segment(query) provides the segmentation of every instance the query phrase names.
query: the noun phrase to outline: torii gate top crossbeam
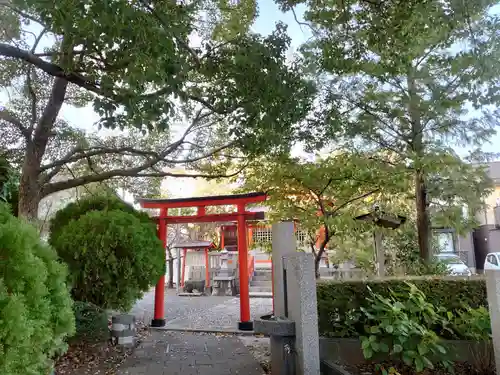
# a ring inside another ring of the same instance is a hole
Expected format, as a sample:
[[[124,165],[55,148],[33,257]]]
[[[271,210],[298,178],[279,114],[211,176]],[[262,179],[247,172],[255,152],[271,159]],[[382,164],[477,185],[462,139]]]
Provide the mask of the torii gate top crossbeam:
[[[267,197],[266,193],[258,192],[253,193],[228,195],[186,198],[166,199],[148,199],[144,198],[138,200],[142,208],[162,209],[176,208],[199,207],[229,205],[236,205],[256,203],[265,201]]]

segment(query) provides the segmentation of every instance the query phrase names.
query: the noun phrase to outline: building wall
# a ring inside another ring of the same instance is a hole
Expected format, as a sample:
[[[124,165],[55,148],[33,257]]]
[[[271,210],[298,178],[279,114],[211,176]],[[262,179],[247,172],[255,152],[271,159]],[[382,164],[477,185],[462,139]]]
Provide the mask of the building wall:
[[[478,219],[482,225],[494,225],[495,223],[494,208],[500,200],[500,185],[495,187],[495,191],[484,201],[488,206],[485,212],[479,213]]]

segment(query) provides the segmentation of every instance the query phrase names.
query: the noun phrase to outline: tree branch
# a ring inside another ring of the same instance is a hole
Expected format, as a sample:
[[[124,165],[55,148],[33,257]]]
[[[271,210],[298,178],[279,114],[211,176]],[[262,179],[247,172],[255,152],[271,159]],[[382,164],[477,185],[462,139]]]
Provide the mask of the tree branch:
[[[353,198],[348,200],[335,208],[333,211],[329,212],[328,213],[329,216],[332,216],[336,214],[339,210],[356,201],[367,197],[381,190],[378,188],[371,191]]]
[[[46,73],[55,77],[61,78],[66,80],[99,95],[109,97],[113,95],[106,95],[96,83],[91,82],[84,77],[76,73],[66,72],[58,65],[48,62],[37,56],[29,51],[23,50],[5,43],[0,43],[0,56],[3,56],[21,60],[33,65]]]
[[[31,134],[27,128],[25,128],[21,121],[13,114],[5,109],[5,108],[0,107],[0,120],[3,120],[15,126],[27,140],[30,138]]]
[[[162,172],[148,172],[140,173],[144,170],[140,167],[127,169],[116,169],[98,174],[92,174],[75,178],[71,180],[61,181],[47,184],[42,188],[41,197],[46,196],[56,192],[73,188],[91,183],[103,181],[118,177],[146,177],[155,178],[170,177],[193,178],[204,178],[208,179],[227,178],[233,177],[241,173],[247,166],[246,164],[235,172],[228,174],[194,174],[184,173]]]
[[[11,5],[9,0],[0,0],[0,6],[3,6],[9,9],[24,18],[35,22],[44,27],[46,26],[41,22],[41,20],[27,13],[22,11],[15,7]]]

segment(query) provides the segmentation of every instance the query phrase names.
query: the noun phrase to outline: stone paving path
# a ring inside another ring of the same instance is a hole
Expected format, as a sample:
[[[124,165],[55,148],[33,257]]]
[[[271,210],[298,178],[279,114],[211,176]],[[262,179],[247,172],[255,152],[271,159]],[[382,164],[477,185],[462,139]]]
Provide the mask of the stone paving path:
[[[204,334],[156,331],[152,331],[150,335],[119,368],[117,375],[231,375],[239,374],[246,375],[263,375],[264,371],[256,360],[250,353],[241,340],[233,336],[220,336]]]
[[[167,290],[165,297],[165,316],[167,323],[166,328],[185,329],[194,329],[235,330],[240,316],[239,297],[220,297],[212,296],[190,297],[181,297],[176,295],[175,290]],[[144,298],[135,305],[132,312],[139,319],[147,323],[152,319],[154,307],[154,290],[144,295]],[[250,305],[251,318],[254,319],[272,311],[272,299],[268,298],[250,298]]]

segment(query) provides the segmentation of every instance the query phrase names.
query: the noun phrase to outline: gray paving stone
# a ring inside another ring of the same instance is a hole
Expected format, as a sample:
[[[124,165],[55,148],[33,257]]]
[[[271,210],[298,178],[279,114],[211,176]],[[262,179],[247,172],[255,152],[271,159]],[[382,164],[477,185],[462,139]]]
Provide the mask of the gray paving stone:
[[[240,316],[239,297],[218,297],[214,296],[192,297],[180,297],[175,294],[175,290],[166,290],[165,301],[165,316],[167,327],[179,329],[203,329],[226,330],[236,329]],[[148,293],[139,301],[135,305],[131,312],[139,320],[149,323],[153,315],[154,307],[154,290]],[[272,299],[268,298],[252,298],[250,301],[250,308],[251,318],[253,319],[269,313],[272,309]]]
[[[146,339],[120,367],[117,374],[121,375],[227,375],[231,374],[260,375],[264,373],[259,364],[250,353],[241,340],[236,337],[228,336],[201,335],[194,333],[152,331]]]

